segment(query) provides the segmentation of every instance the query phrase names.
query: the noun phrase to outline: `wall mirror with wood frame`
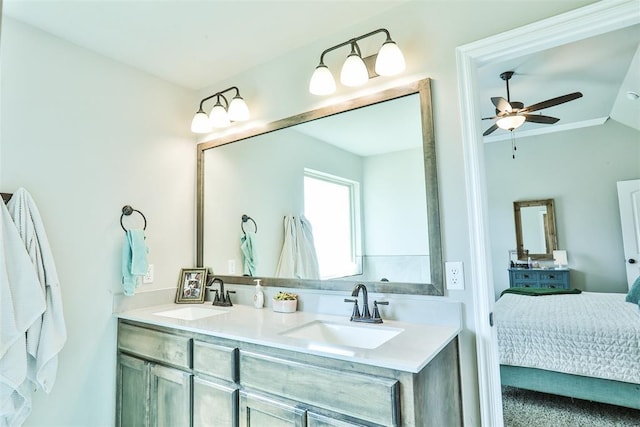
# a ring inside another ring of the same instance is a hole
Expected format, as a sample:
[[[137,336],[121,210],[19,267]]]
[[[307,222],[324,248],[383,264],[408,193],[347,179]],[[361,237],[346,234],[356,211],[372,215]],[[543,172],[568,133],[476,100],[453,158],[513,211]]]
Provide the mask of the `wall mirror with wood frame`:
[[[329,290],[351,290],[356,283],[365,283],[370,290],[379,292],[436,295],[444,294],[437,177],[430,85],[429,78],[297,115],[271,123],[258,131],[248,131],[216,138],[198,145],[197,198],[197,265],[211,268],[214,274],[229,283],[254,285],[253,279],[261,278],[264,285]],[[316,277],[282,277],[277,268],[282,252],[285,221],[298,215],[306,215],[313,227],[321,274]],[[337,183],[351,185],[345,197],[327,202],[312,191],[314,179],[327,186]],[[255,231],[256,266],[250,273],[245,269],[240,244],[246,229]],[[338,212],[346,212],[344,221],[325,224],[323,231],[321,223]],[[339,254],[349,261],[329,268],[327,259]],[[240,218],[246,214],[254,221],[243,225]],[[315,210],[309,200],[315,198],[320,200]],[[326,246],[342,242],[341,246]]]
[[[517,252],[519,260],[526,261],[529,257],[533,260],[553,260],[553,251],[558,249],[555,220],[554,203],[553,199],[545,199],[543,200],[517,201],[513,202],[515,224]]]

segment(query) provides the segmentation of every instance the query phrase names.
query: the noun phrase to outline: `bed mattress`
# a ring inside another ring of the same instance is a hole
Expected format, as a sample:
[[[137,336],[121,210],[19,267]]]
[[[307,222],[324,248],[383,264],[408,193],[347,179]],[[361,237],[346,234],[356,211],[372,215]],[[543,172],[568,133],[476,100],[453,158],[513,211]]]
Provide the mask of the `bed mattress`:
[[[625,302],[625,294],[583,292],[579,294],[532,296],[505,294],[496,302],[494,316],[498,339],[500,364],[536,368],[578,375],[608,379],[640,384],[640,314],[639,305]]]

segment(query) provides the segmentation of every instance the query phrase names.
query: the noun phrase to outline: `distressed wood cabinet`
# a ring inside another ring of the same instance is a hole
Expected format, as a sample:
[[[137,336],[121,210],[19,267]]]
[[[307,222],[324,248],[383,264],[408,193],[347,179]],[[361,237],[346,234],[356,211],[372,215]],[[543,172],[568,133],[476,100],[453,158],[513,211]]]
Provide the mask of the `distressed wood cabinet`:
[[[128,320],[120,320],[118,331],[118,369],[117,426],[237,426],[246,427],[269,426],[349,427],[364,426],[462,426],[457,338],[452,341],[419,372],[414,373],[271,347]]]

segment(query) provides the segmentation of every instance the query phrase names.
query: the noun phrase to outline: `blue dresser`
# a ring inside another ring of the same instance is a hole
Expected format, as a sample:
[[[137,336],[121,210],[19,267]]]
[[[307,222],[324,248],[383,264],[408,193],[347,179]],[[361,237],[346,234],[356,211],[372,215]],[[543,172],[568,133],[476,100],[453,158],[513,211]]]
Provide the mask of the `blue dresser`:
[[[509,277],[510,287],[524,287],[547,288],[554,288],[569,289],[569,269],[533,269],[509,268]]]

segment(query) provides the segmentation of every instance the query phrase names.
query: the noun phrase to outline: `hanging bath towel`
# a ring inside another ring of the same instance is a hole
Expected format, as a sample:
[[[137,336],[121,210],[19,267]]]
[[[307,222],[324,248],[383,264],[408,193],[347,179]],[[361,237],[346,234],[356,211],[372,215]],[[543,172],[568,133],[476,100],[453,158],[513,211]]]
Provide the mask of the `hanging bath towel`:
[[[246,276],[254,276],[256,272],[257,260],[256,233],[252,232],[246,232],[241,238],[241,246],[240,246],[243,257],[243,274]]]
[[[27,351],[27,331],[41,322],[41,317],[46,307],[45,298],[35,270],[18,232],[6,206],[0,202],[0,426],[14,426],[22,424],[31,411],[31,386],[27,373],[29,363]]]
[[[56,379],[58,360],[58,354],[62,349],[66,341],[66,328],[63,313],[62,297],[57,272],[47,236],[39,211],[32,197],[25,189],[21,188],[16,191],[7,205],[9,211],[17,228],[38,277],[39,283],[46,302],[46,309],[40,319],[27,331],[27,350],[29,354],[29,369],[28,374],[31,381],[46,392],[50,392]]]
[[[134,295],[136,288],[140,285],[141,279],[147,272],[148,268],[148,262],[147,257],[148,249],[145,242],[144,230],[126,230],[122,253],[123,290],[125,295],[130,296]]]
[[[304,216],[294,217],[284,216],[284,241],[276,272],[276,277],[287,278],[319,279],[319,270],[317,256],[314,244],[311,225]]]

